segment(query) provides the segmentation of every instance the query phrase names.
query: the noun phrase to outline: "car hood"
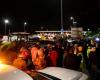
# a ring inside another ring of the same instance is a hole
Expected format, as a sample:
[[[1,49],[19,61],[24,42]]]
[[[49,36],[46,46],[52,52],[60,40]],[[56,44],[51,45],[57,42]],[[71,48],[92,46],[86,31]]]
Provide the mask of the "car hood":
[[[37,71],[40,72],[53,76],[62,80],[86,80],[87,79],[87,75],[84,74],[84,73],[73,70],[63,68],[55,67],[47,67],[47,68],[40,70]]]

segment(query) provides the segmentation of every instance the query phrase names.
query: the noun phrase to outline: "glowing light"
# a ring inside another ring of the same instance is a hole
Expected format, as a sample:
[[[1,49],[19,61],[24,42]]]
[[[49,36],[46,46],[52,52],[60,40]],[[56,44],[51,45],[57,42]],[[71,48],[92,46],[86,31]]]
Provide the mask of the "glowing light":
[[[2,64],[2,61],[0,61],[0,64]]]
[[[28,22],[24,22],[24,25],[28,24],[26,23]]]
[[[7,59],[6,61],[5,56],[1,56],[3,57],[0,57],[0,64],[4,64],[7,63]]]
[[[100,41],[100,39],[98,38],[94,39],[97,41]]]
[[[10,20],[6,19],[4,21],[6,24],[10,22],[8,21]]]
[[[87,30],[90,31],[89,27]]]
[[[0,72],[7,72],[8,68],[5,64],[0,63]]]
[[[4,60],[0,60],[0,65],[4,63]]]
[[[71,16],[70,19],[73,20],[75,18]]]

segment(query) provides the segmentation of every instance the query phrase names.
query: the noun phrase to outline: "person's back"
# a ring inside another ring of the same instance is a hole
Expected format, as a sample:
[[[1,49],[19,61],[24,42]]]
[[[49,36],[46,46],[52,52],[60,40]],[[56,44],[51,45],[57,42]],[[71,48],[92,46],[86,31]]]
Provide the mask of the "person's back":
[[[53,50],[49,52],[48,57],[50,62],[48,63],[50,63],[49,66],[57,66],[58,55],[57,51]]]
[[[76,70],[78,70],[78,68],[77,63],[78,65],[77,59],[77,55],[74,54],[74,48],[72,47],[67,51],[68,52],[64,54],[63,64],[65,68]]]
[[[100,71],[100,59],[99,61],[100,57],[100,42],[99,45],[96,50],[97,62],[97,66]]]
[[[66,55],[66,56],[64,60],[64,67],[70,69],[77,70],[76,55],[74,54],[70,54]]]
[[[34,60],[38,51],[38,48],[34,47],[32,47],[31,51],[32,59],[33,63],[34,61]]]
[[[31,51],[33,52],[32,55],[32,60],[35,67],[35,69],[44,69],[42,68],[46,67],[46,65],[45,56],[43,51],[40,47],[40,49],[35,49],[35,51]],[[33,50],[34,50],[34,49],[33,49]]]

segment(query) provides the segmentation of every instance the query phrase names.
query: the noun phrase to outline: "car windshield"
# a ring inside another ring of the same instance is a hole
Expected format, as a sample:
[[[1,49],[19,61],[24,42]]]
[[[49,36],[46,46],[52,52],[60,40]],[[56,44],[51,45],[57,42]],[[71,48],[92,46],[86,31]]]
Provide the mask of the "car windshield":
[[[28,74],[35,80],[60,80],[60,79],[53,76],[49,75],[48,74],[36,71],[30,71]]]

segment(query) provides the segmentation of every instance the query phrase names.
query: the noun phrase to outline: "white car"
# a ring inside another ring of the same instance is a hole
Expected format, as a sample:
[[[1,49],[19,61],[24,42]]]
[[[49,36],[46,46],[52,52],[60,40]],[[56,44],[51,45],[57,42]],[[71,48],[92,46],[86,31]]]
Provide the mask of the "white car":
[[[29,75],[22,71],[10,65],[2,64],[0,64],[0,80],[33,80],[32,77],[29,76]]]
[[[88,78],[89,77],[85,74],[81,72],[76,71],[68,69],[56,67],[48,67],[44,69],[35,71],[36,74],[37,72],[37,75],[33,77],[33,76],[30,75],[30,76],[24,72],[10,65],[2,64],[0,64],[0,80],[87,80]],[[34,73],[34,71],[31,72]]]
[[[50,80],[87,80],[88,79],[88,76],[86,74],[82,73],[82,72],[74,71],[75,70],[65,69],[65,68],[59,68],[59,67],[47,67],[47,68],[40,70],[37,71],[46,76],[46,75],[50,75],[51,78],[53,77],[53,78],[55,78],[55,79],[50,79]],[[56,79],[57,78],[57,79]]]

